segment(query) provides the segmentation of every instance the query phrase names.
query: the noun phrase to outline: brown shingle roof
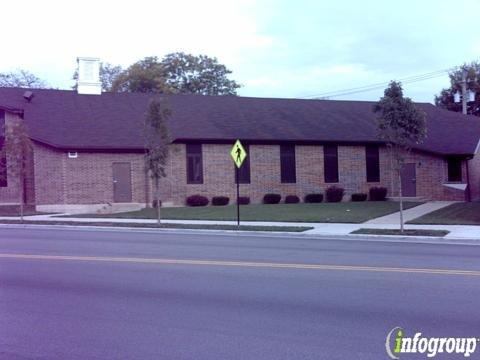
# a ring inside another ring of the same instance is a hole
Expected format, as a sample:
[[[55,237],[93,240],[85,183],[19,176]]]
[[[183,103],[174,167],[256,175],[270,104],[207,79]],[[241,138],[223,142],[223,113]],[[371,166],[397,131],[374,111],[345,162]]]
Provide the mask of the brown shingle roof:
[[[178,141],[198,140],[231,141],[238,138],[251,141],[270,142],[292,141],[307,143],[325,142],[356,143],[377,142],[375,116],[371,109],[374,102],[253,98],[228,96],[172,95],[164,97],[169,101],[173,114],[169,126],[172,138]],[[151,95],[126,93],[105,93],[99,96],[91,95],[78,95],[75,91],[53,90],[33,90],[34,96],[30,103],[22,97],[25,89],[15,88],[0,88],[0,107],[22,109],[32,138],[59,148],[80,150],[85,149],[142,149],[144,144],[142,132],[142,125],[147,105]],[[480,119],[440,109],[430,104],[420,103],[419,107],[427,114],[428,138],[417,149],[444,155],[450,154],[465,155],[473,154],[480,139]]]

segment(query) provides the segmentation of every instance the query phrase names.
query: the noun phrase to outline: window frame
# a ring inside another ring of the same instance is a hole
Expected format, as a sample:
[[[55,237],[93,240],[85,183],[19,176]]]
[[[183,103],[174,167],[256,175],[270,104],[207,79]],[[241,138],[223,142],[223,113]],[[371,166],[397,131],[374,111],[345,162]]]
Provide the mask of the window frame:
[[[454,183],[459,183],[463,182],[463,165],[462,167],[463,160],[460,158],[455,157],[451,157],[446,159],[447,165],[447,182]],[[456,169],[451,168],[452,164],[454,164],[456,168]],[[456,175],[458,176],[453,176]]]
[[[203,149],[202,144],[192,143],[190,144],[186,144],[186,176],[187,184],[203,184],[204,180],[203,171]],[[199,163],[199,172],[198,179],[195,178],[194,173],[192,173],[194,165]]]
[[[281,183],[290,184],[296,184],[296,153],[295,144],[281,144],[280,147],[280,173]]]
[[[373,183],[380,182],[381,177],[380,170],[380,153],[378,145],[366,145],[365,148],[366,173],[366,181],[369,183]],[[371,162],[375,162],[372,164]]]
[[[324,183],[339,183],[339,172],[338,149],[338,145],[323,145],[324,161]],[[329,165],[333,166],[333,169],[328,168]],[[329,153],[330,150],[334,150],[334,152]],[[333,174],[329,174],[332,172],[333,170]],[[329,151],[326,150],[329,149]]]

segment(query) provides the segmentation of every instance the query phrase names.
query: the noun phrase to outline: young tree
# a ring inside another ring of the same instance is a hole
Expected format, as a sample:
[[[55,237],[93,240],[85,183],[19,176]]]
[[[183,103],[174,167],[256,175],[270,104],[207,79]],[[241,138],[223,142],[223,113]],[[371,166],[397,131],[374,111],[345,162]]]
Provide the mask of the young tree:
[[[145,161],[146,171],[148,171],[153,181],[154,189],[154,202],[157,213],[158,226],[161,222],[160,184],[160,179],[166,176],[166,167],[169,154],[169,144],[170,144],[168,128],[166,123],[171,115],[170,107],[165,104],[163,100],[153,98],[149,104],[145,119],[144,131],[145,135]]]
[[[47,83],[28,71],[24,70],[18,70],[14,72],[4,73],[0,73],[0,87],[13,87],[36,88],[48,88]]]
[[[462,112],[462,103],[454,103],[454,93],[461,93],[463,75],[464,71],[466,75],[466,85],[467,89],[476,92],[475,101],[467,103],[467,113],[476,116],[480,116],[480,62],[473,62],[470,64],[464,64],[455,70],[449,73],[450,81],[450,87],[442,90],[439,94],[435,96],[435,104],[440,107],[451,111]]]
[[[33,150],[33,146],[31,141],[24,121],[14,121],[5,126],[4,132],[5,134],[4,143],[0,153],[0,166],[7,170],[1,172],[7,174],[10,178],[14,178],[19,190],[19,200],[21,221],[23,222],[25,200],[24,185],[28,175],[29,164],[31,155]]]
[[[390,151],[394,173],[396,174],[398,181],[398,191],[400,202],[400,222],[401,232],[404,231],[402,190],[401,177],[401,172],[406,158],[411,149],[412,145],[420,143],[423,141],[426,135],[426,125],[425,114],[414,105],[410,98],[404,98],[401,83],[392,81],[384,92],[384,96],[374,106],[374,112],[378,115],[377,122],[378,132],[379,138],[385,142]]]

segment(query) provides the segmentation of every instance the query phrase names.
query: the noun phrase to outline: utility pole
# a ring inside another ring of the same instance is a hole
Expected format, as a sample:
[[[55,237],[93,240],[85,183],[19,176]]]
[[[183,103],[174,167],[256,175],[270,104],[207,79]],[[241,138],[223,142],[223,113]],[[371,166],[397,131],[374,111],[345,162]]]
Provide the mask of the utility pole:
[[[467,79],[467,73],[466,69],[463,69],[462,74],[462,81],[461,85],[462,97],[462,114],[466,115],[467,113],[467,82],[466,77]]]

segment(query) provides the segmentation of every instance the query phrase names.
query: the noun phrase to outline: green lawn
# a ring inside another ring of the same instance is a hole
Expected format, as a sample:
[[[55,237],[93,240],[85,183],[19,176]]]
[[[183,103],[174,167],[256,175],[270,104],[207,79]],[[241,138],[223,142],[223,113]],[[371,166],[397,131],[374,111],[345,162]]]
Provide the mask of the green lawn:
[[[480,202],[471,202],[469,203],[456,203],[430,213],[409,222],[411,224],[433,224],[456,225],[480,225]]]
[[[241,206],[241,221],[269,221],[302,222],[347,223],[361,223],[370,219],[396,212],[399,206],[397,202],[386,201],[384,202],[352,202],[309,204],[286,204],[268,205],[258,204]],[[192,220],[236,220],[236,205],[226,206],[190,207],[162,208],[162,218],[167,219]],[[129,218],[134,219],[150,219],[155,218],[155,210],[150,208],[138,211],[113,214],[96,214],[74,215],[69,217]],[[404,204],[406,209],[422,204],[421,202],[410,202]]]
[[[403,234],[400,229],[383,229],[361,228],[350,233],[352,234],[385,235],[390,235],[413,236],[422,236],[439,237],[443,237],[450,232],[446,230],[440,230],[418,229],[405,229]]]

